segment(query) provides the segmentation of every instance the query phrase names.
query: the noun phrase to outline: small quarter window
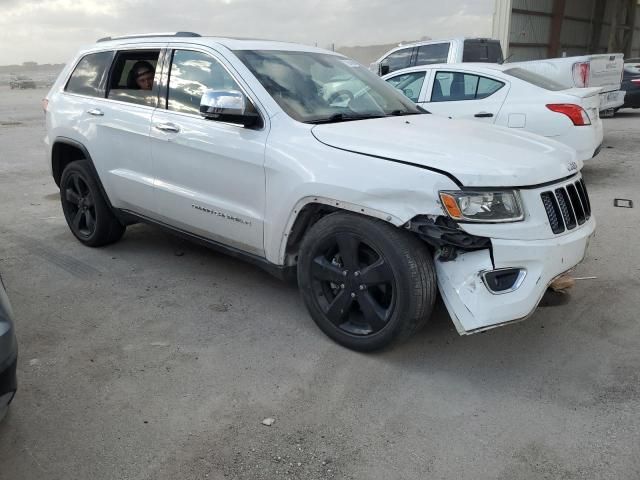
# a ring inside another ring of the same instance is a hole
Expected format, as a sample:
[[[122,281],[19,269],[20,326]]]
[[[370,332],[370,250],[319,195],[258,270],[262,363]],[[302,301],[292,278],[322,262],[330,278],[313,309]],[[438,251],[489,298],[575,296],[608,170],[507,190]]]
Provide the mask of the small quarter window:
[[[157,103],[157,97],[159,72],[156,71],[160,52],[159,50],[139,50],[135,51],[122,51],[118,53],[111,72],[109,88],[107,98],[114,100],[155,107]]]
[[[484,77],[480,77],[477,90],[475,99],[480,99],[488,97],[497,91],[505,85],[502,82]]]
[[[85,55],[75,68],[66,86],[65,91],[77,94],[104,98],[105,94],[105,90],[104,86],[106,74],[110,66],[113,55],[113,51],[107,51]]]

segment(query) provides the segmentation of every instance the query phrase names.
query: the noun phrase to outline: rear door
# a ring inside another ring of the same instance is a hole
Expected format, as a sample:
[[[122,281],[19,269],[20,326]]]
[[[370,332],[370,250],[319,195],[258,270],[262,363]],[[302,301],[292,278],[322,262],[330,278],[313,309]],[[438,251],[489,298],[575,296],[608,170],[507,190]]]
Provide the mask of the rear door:
[[[115,206],[144,215],[150,215],[154,210],[153,185],[153,175],[150,138],[149,137],[152,114],[157,105],[159,73],[156,73],[163,45],[151,45],[138,49],[122,49],[117,51],[109,74],[106,97],[86,112],[90,115],[100,119],[94,144],[98,162],[103,170],[100,174],[111,201]],[[141,83],[142,78],[147,79],[151,78],[153,83]]]
[[[436,69],[430,81],[424,100],[419,104],[433,113],[453,118],[467,118],[482,121],[486,123],[494,123],[505,100],[509,89],[507,83],[497,79],[468,72],[450,70]]]
[[[142,90],[137,87],[128,88],[120,83],[122,76],[126,77],[135,61],[145,61],[150,70],[151,79],[162,47],[150,45],[149,48],[137,50],[96,52],[85,56],[75,68],[65,88],[65,117],[70,119],[70,126],[73,131],[66,135],[62,132],[57,133],[62,136],[69,136],[83,143],[88,150],[111,203],[117,207],[145,214],[153,210],[153,192],[149,134],[151,117],[157,97],[157,86],[151,85],[151,90]],[[125,66],[125,56],[129,61],[126,66],[129,70],[119,68]],[[116,96],[116,91],[123,95]]]

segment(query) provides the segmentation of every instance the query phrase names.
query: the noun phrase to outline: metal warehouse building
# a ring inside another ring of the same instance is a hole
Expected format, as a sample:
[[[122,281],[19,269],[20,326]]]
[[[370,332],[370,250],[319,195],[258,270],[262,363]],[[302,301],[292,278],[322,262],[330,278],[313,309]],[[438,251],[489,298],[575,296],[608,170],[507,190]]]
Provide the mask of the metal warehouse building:
[[[499,39],[506,56],[510,56],[510,61],[529,60],[607,52],[624,53],[625,58],[640,57],[640,15],[639,0],[496,0],[493,22],[493,38]]]

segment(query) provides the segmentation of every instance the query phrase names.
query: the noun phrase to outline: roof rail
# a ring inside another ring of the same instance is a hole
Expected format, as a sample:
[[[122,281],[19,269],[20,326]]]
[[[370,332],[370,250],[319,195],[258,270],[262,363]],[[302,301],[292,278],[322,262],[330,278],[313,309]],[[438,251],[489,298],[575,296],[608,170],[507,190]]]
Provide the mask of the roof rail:
[[[97,42],[103,42],[112,40],[131,39],[136,38],[159,37],[201,37],[201,35],[197,33],[193,32],[188,32],[181,31],[177,32],[167,32],[157,33],[137,34],[111,37],[111,36],[98,39]]]

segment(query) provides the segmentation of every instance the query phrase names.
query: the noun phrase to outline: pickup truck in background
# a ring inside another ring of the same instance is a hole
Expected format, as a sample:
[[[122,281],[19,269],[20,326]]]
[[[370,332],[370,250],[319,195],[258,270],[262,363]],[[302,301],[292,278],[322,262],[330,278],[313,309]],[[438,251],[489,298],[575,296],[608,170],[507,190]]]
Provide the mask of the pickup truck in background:
[[[370,70],[380,76],[386,75],[400,69],[417,66],[444,63],[480,62],[485,63],[503,63],[502,49],[498,40],[487,38],[458,37],[449,39],[420,41],[401,45],[387,52],[376,61],[370,64]]]
[[[620,90],[624,65],[624,54],[595,54],[589,55],[509,63],[510,66],[522,68],[546,77],[569,88],[584,88],[601,87],[599,111],[605,114],[613,114],[614,110],[621,107],[624,103],[625,92]]]

